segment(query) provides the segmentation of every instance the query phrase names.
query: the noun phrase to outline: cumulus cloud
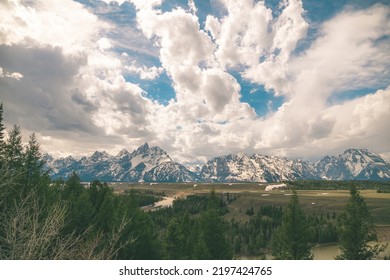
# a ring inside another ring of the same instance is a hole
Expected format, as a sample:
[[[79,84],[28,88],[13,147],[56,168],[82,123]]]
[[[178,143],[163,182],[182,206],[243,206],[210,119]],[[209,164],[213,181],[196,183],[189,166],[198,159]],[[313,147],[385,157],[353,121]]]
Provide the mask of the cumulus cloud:
[[[385,99],[388,90],[373,92],[368,96],[349,101],[342,101],[343,92],[350,90],[368,87],[387,87],[390,82],[389,75],[389,42],[388,38],[390,30],[388,20],[390,12],[388,7],[378,5],[362,11],[345,11],[323,24],[321,28],[321,36],[313,42],[312,46],[301,55],[293,58],[289,64],[289,89],[287,102],[272,116],[263,122],[264,128],[261,142],[257,143],[258,147],[274,147],[282,151],[284,146],[287,154],[292,153],[296,155],[308,153],[324,153],[350,147],[365,147],[373,149],[379,152],[386,151],[385,144],[387,140],[384,123],[389,120],[389,116],[386,112],[388,106]],[[288,152],[290,147],[301,147]],[[380,99],[383,103],[374,101]],[[362,121],[368,119],[372,121]]]
[[[163,73],[164,69],[161,67],[151,66],[153,67],[147,67],[144,65],[142,66],[138,65],[135,61],[131,61],[130,65],[125,66],[125,68],[129,73],[133,73],[139,75],[139,77],[143,80],[153,80],[157,78]]]
[[[216,47],[212,40],[205,31],[201,30],[198,17],[194,14],[187,12],[180,8],[176,8],[170,12],[162,13],[152,8],[153,6],[141,7],[136,3],[138,10],[137,19],[139,26],[148,38],[156,37],[156,42],[160,47],[160,58],[162,65],[172,79],[178,107],[182,110],[181,115],[188,117],[192,122],[200,119],[214,121],[222,121],[238,115],[242,117],[253,117],[253,112],[247,104],[243,104],[239,101],[240,95],[240,87],[236,80],[222,68],[214,66],[214,52]]]
[[[388,145],[390,138],[390,133],[387,128],[390,117],[390,87],[388,87],[384,90],[379,90],[376,92],[366,96],[337,105],[331,107],[324,111],[324,116],[331,119],[335,122],[331,137],[335,139],[335,143],[340,144],[347,144],[362,147],[369,147],[381,151],[385,151],[388,149]]]
[[[24,2],[16,0],[7,0],[1,2],[0,16],[2,19],[2,27],[0,30],[0,44],[11,45],[23,42],[27,45],[33,46],[38,44],[56,46],[62,47],[65,52],[70,53],[81,51],[95,43],[93,40],[105,23],[99,22],[97,17],[88,11],[79,3],[67,0],[65,1],[56,0],[50,1],[32,1]],[[108,29],[108,24],[104,27]]]
[[[2,70],[4,69],[0,67],[0,78],[5,78],[3,77],[12,78],[18,80],[19,80],[24,77],[23,76],[21,73],[15,72],[9,72]]]
[[[390,82],[389,75],[390,48],[387,37],[390,33],[390,25],[388,18],[390,12],[389,7],[378,5],[362,11],[347,11],[340,14],[333,19],[323,24],[321,31],[321,37],[314,42],[310,49],[306,51],[304,55],[296,58],[292,64],[291,68],[297,78],[296,80],[300,85],[305,80],[311,80],[316,79],[318,83],[325,84],[327,96],[332,94],[336,88],[339,91],[357,88],[375,86],[378,82],[384,85]],[[305,91],[302,85],[299,91]]]
[[[283,1],[281,7],[281,12],[279,16],[273,17],[271,9],[267,8],[262,0],[257,2],[250,0],[240,1],[226,0],[221,1],[225,6],[228,12],[226,16],[219,20],[213,16],[208,16],[206,22],[206,28],[215,40],[218,46],[216,56],[220,64],[225,67],[235,67],[239,66],[243,67],[243,77],[253,82],[264,85],[268,89],[274,89],[276,93],[285,92],[286,81],[287,77],[287,63],[299,40],[304,38],[308,28],[308,24],[303,17],[304,12],[301,1]]]
[[[4,45],[0,47],[0,65],[4,65],[8,68],[19,69],[23,69],[24,76],[22,80],[16,82],[10,81],[5,81],[0,84],[3,99],[7,107],[7,111],[12,117],[12,121],[32,130],[34,129],[45,130],[68,130],[93,131],[94,128],[88,120],[88,116],[83,112],[82,108],[78,108],[77,104],[73,104],[70,96],[74,86],[73,80],[82,62],[77,59],[71,60],[66,59],[59,48],[45,47],[47,48],[35,48],[20,46],[9,47]]]
[[[48,150],[66,153],[80,154],[99,149],[118,150],[124,147],[132,149],[146,141],[164,147],[177,161],[188,162],[206,160],[218,155],[238,152],[275,154],[292,157],[317,158],[324,154],[340,152],[348,147],[364,147],[383,154],[388,154],[390,136],[388,130],[390,95],[390,40],[389,6],[378,5],[362,10],[345,9],[334,17],[319,25],[315,39],[304,50],[296,51],[299,41],[305,39],[309,24],[301,1],[295,0],[284,1],[273,11],[262,1],[246,0],[240,1],[220,0],[225,12],[218,15],[208,15],[204,22],[200,22],[195,1],[188,1],[188,10],[178,7],[163,12],[161,0],[130,0],[136,11],[135,22],[143,37],[138,32],[135,40],[150,43],[150,49],[143,52],[148,58],[133,56],[142,48],[134,43],[134,27],[124,29],[93,14],[93,10],[71,0],[30,2],[13,0],[0,1],[2,22],[0,30],[0,88],[8,122],[21,124],[24,129],[37,132],[44,147]],[[283,96],[284,102],[278,109],[260,117],[248,103],[242,102],[242,89],[233,72],[249,82],[264,86],[271,94]],[[163,72],[169,77],[175,95],[165,106],[149,98],[149,93],[140,84],[157,82]],[[355,89],[364,89],[371,93],[352,99],[346,94]],[[128,80],[146,79],[138,84]],[[126,1],[115,0],[118,7]]]
[[[29,2],[9,1],[4,3],[0,13],[5,22],[0,31],[0,61],[1,71],[0,84],[1,98],[6,107],[6,119],[9,124],[16,123],[28,131],[35,131],[47,149],[57,152],[79,153],[84,148],[88,151],[105,147],[112,150],[112,144],[133,145],[130,140],[134,138],[137,144],[142,143],[141,136],[146,133],[142,127],[147,121],[147,115],[158,105],[143,97],[144,91],[136,85],[126,81],[122,74],[123,67],[120,56],[110,50],[116,42],[106,37],[112,29],[112,25],[99,19],[80,4],[72,1],[43,1]],[[80,141],[77,149],[73,144]]]

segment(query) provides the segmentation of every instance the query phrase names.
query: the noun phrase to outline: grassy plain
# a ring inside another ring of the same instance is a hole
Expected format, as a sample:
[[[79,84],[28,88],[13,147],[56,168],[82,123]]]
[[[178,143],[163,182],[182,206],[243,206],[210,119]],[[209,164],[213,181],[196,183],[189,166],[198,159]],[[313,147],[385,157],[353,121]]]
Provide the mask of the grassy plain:
[[[122,192],[126,190],[135,189],[143,191],[151,191],[163,193],[167,196],[184,198],[188,195],[197,194],[207,194],[213,189],[220,194],[230,193],[238,198],[229,205],[230,212],[226,218],[233,217],[240,220],[245,218],[245,211],[251,207],[255,210],[265,205],[271,205],[286,206],[292,191],[287,189],[275,189],[271,191],[264,191],[269,184],[257,183],[158,183],[112,183],[111,185],[116,192]],[[336,215],[342,211],[349,198],[349,190],[297,190],[301,205],[307,214],[313,213],[326,215],[336,213]],[[359,190],[373,214],[375,220],[378,225],[390,225],[390,193],[379,193],[375,190]]]
[[[262,206],[269,205],[275,205],[284,207],[288,204],[292,191],[288,189],[276,189],[269,191],[264,190],[270,184],[256,183],[112,183],[111,185],[116,192],[122,192],[126,190],[134,189],[142,191],[152,191],[176,198],[185,198],[186,196],[195,194],[206,195],[213,189],[219,194],[225,194],[233,195],[237,198],[228,206],[230,212],[225,215],[226,220],[233,219],[244,222],[250,219],[246,212],[252,206],[255,212]],[[330,215],[336,214],[337,217],[342,211],[348,200],[350,195],[348,190],[327,190],[298,190],[300,204],[308,215],[313,213],[317,214]],[[378,193],[375,189],[361,190],[360,191],[372,213],[377,227],[378,236],[381,241],[389,244],[385,254],[390,254],[390,193]],[[337,245],[314,247],[315,258],[320,259],[331,259],[337,255]]]

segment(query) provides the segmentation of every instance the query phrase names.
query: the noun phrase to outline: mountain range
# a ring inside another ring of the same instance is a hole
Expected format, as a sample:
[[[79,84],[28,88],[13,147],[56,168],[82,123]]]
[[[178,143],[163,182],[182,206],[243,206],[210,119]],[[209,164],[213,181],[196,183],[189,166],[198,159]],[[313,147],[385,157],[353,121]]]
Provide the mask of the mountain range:
[[[390,164],[384,161],[380,156],[365,149],[348,149],[343,154],[336,156],[327,156],[316,162],[309,162],[298,159],[289,159],[281,157],[256,154],[249,156],[244,153],[233,154],[216,157],[207,162],[202,168],[198,168],[191,171],[183,165],[174,161],[164,150],[157,146],[151,147],[146,143],[130,153],[124,149],[115,156],[110,155],[105,152],[96,151],[92,156],[76,159],[70,156],[56,159],[46,153],[44,157],[47,167],[53,179],[60,178],[67,178],[75,170],[83,181],[90,181],[97,179],[104,181],[141,182],[276,182],[290,180],[317,179],[330,180],[390,180]]]

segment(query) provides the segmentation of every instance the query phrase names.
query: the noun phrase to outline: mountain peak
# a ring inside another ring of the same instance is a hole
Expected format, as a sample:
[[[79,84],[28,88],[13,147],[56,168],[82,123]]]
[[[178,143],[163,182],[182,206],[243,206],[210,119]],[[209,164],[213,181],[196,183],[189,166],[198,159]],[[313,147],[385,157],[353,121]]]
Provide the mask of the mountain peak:
[[[65,158],[63,159],[68,160],[73,160],[71,161],[76,160],[70,155]]]
[[[243,152],[239,152],[237,155],[238,158],[242,158],[249,157]]]
[[[340,180],[390,180],[390,164],[384,161],[380,156],[365,149],[349,149],[338,155],[332,156],[326,156],[317,162],[311,163],[296,159],[292,160],[275,156],[267,156],[256,154],[249,156],[244,153],[240,153],[217,157],[209,161],[194,173],[178,163],[174,162],[164,150],[157,146],[150,147],[148,143],[145,143],[131,153],[124,148],[116,157],[111,156],[105,152],[96,152],[89,158],[84,157],[79,160],[70,157],[51,160],[46,154],[48,168],[50,167],[52,176],[66,178],[75,170],[79,173],[81,178],[86,181],[98,178],[107,181],[119,181],[138,182],[143,181],[188,182],[201,180],[207,182],[274,182],[286,180],[315,179]]]
[[[385,164],[386,162],[377,154],[371,152],[366,149],[349,149],[345,151],[343,155],[340,156],[343,158],[350,157],[354,159],[358,158],[359,157],[363,159],[361,160],[367,161],[378,162]]]
[[[44,161],[53,161],[54,159],[54,158],[51,154],[47,153],[44,153],[42,157]]]
[[[390,174],[387,163],[377,154],[371,152],[366,149],[347,149],[344,153],[337,156],[329,157],[325,157],[317,163],[317,167],[320,177],[325,179],[346,180],[361,180],[382,179],[386,179],[390,177]]]
[[[149,149],[149,145],[146,141],[141,147],[140,145],[140,148]]]
[[[117,155],[116,157],[120,158],[124,156],[129,155],[129,153],[126,149],[122,149]]]
[[[91,157],[92,160],[96,161],[100,161],[110,156],[109,155],[107,152],[104,151],[102,152],[98,151],[95,151]]]
[[[146,141],[145,143],[136,149],[135,153],[138,154],[142,154],[146,153],[149,149],[150,148],[148,143]]]
[[[102,152],[98,151],[95,151],[92,156],[103,156],[108,155],[107,152],[103,151]]]
[[[366,149],[350,148],[352,149],[348,149],[344,151],[344,154],[369,154],[370,152]]]

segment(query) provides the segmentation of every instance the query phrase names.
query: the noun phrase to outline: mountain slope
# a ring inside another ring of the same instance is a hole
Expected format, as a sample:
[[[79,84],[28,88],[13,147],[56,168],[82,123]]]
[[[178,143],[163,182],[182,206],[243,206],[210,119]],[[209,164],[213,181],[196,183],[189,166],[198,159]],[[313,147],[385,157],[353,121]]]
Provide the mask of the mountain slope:
[[[77,172],[83,181],[91,181],[97,179],[105,181],[124,181],[133,182],[154,181],[187,182],[198,181],[198,177],[192,172],[183,166],[174,162],[165,151],[158,147],[151,147],[146,143],[130,153],[126,150],[120,151],[116,156],[112,156],[104,152],[96,152],[90,157],[84,157],[77,161],[71,157],[65,158],[55,159],[48,155],[44,156],[48,167],[50,169],[52,178],[66,178],[70,176],[73,171]]]
[[[390,165],[383,160],[380,156],[365,149],[348,149],[343,154],[336,156],[327,156],[316,163],[317,172],[320,178],[329,180],[377,180],[390,179]]]
[[[206,181],[219,182],[276,182],[286,180],[309,179],[318,179],[310,164],[299,160],[290,160],[283,158],[266,156],[255,154],[250,157],[246,154],[240,153],[241,154],[224,156],[215,158],[205,164],[201,172],[201,178]]]
[[[293,160],[275,156],[268,156],[257,154],[251,156],[241,153],[217,157],[209,161],[197,172],[191,171],[181,164],[174,162],[166,152],[157,146],[151,147],[146,143],[130,153],[127,149],[120,151],[115,157],[103,152],[96,152],[91,156],[77,160],[70,156],[66,158],[55,159],[49,155],[45,155],[46,164],[51,170],[52,178],[67,177],[75,170],[85,182],[97,179],[108,181],[149,182],[196,182],[200,181],[209,182],[276,182],[289,180],[312,179],[337,180],[390,180],[390,164],[384,161],[380,156],[365,149],[348,149],[343,154],[336,156],[326,156],[315,163],[303,161],[298,159]]]

